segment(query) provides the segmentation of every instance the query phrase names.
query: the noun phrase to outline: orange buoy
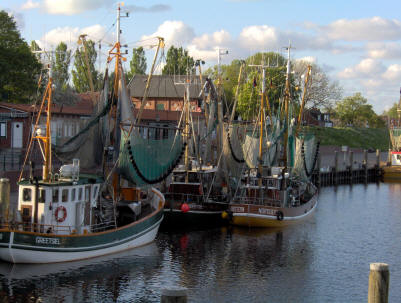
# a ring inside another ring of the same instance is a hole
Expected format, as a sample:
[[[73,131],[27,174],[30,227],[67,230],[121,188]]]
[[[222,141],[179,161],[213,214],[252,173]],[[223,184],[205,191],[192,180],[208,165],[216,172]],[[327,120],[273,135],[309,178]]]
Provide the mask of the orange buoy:
[[[189,210],[190,209],[188,204],[187,203],[183,203],[181,206],[181,211],[184,213],[188,212]]]

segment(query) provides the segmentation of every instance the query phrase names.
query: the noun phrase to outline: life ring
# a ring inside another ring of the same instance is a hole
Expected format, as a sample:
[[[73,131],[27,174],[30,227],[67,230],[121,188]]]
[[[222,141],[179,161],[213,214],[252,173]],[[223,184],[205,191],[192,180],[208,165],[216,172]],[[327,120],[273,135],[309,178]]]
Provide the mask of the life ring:
[[[65,207],[64,206],[60,206],[56,209],[55,214],[56,221],[61,223],[62,222],[66,219],[67,215],[67,212]],[[59,212],[61,211],[63,212],[63,216],[61,217],[59,217]]]
[[[284,215],[282,211],[278,211],[276,212],[277,220],[282,221],[284,217]]]

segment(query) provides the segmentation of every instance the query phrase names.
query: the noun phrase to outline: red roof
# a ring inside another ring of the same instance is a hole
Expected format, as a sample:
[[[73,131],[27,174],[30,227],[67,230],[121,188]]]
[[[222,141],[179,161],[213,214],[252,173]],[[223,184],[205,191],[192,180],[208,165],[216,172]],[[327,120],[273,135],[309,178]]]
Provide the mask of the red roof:
[[[73,105],[64,105],[52,104],[52,114],[56,114],[79,115],[83,115],[90,116],[93,112],[93,102],[91,97],[91,93],[84,93],[77,95],[80,100]],[[33,104],[17,104],[4,102],[0,102],[0,106],[8,108],[22,111],[27,112],[36,112],[37,110]],[[94,93],[96,100],[100,93]]]

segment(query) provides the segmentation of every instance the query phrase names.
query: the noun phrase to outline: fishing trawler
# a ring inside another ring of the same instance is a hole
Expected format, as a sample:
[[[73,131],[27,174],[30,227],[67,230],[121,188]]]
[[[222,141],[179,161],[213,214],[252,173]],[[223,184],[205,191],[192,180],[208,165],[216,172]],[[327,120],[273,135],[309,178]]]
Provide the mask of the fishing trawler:
[[[36,116],[33,131],[24,163],[28,161],[33,145],[37,144],[43,155],[43,173],[41,177],[31,175],[24,179],[24,168],[22,168],[19,180],[17,211],[13,214],[6,214],[0,229],[0,259],[11,263],[48,263],[80,260],[113,253],[144,245],[154,240],[163,217],[164,197],[156,188],[143,186],[138,187],[136,170],[133,166],[134,156],[131,150],[138,132],[133,124],[134,119],[132,105],[128,97],[122,68],[118,26],[117,42],[109,54],[108,63],[115,59],[116,64],[114,86],[110,96],[108,89],[108,77],[106,72],[103,91],[98,104],[99,111],[82,131],[62,146],[52,147],[51,139],[52,81],[50,67],[47,87]],[[52,159],[55,155],[61,158],[76,157],[78,149],[83,151],[85,157],[94,160],[99,149],[104,173],[98,174],[81,173],[80,159],[76,158],[69,164],[61,166],[57,173],[53,170]],[[109,120],[113,124],[111,130],[108,125]],[[45,127],[41,124],[45,115]],[[118,21],[120,17],[120,8],[118,8]],[[164,173],[163,168],[159,172]]]
[[[401,96],[397,109],[398,117],[398,121],[393,121],[389,127],[389,131],[391,144],[391,148],[389,151],[389,157],[388,166],[383,166],[383,176],[384,180],[401,180]]]
[[[216,181],[219,177],[218,165],[204,165],[200,159],[199,154],[199,146],[196,145],[193,122],[190,110],[189,93],[189,82],[185,82],[186,86],[183,109],[179,127],[183,128],[184,152],[184,163],[173,170],[170,183],[164,193],[166,201],[164,212],[165,218],[162,223],[162,228],[168,229],[181,227],[192,228],[197,228],[219,226],[227,223],[222,217],[222,212],[227,209],[229,200],[226,186],[218,186]],[[209,128],[206,133],[211,133],[210,129],[213,123],[215,110],[212,110],[210,115]],[[196,157],[190,158],[190,145],[195,145]],[[207,79],[205,85],[211,90],[215,91],[210,79]],[[215,93],[210,93],[209,97],[212,95],[216,97]]]
[[[310,216],[317,206],[317,190],[310,180],[310,176],[316,163],[318,151],[318,144],[313,151],[314,137],[304,134],[299,134],[298,129],[304,104],[305,90],[302,99],[301,111],[298,121],[297,131],[295,124],[295,119],[290,118],[289,111],[290,86],[289,82],[290,68],[290,47],[288,47],[288,54],[286,84],[284,102],[281,106],[284,113],[284,119],[281,118],[280,109],[274,117],[267,99],[267,110],[265,111],[265,66],[258,66],[263,72],[259,120],[251,134],[247,132],[242,146],[244,159],[247,164],[247,169],[243,174],[230,205],[229,209],[224,215],[234,225],[253,227],[278,227],[287,225],[297,222]],[[268,113],[270,124],[268,128],[265,123],[265,112]],[[277,165],[280,154],[282,155],[281,166]],[[308,70],[305,86],[305,89],[311,69]]]

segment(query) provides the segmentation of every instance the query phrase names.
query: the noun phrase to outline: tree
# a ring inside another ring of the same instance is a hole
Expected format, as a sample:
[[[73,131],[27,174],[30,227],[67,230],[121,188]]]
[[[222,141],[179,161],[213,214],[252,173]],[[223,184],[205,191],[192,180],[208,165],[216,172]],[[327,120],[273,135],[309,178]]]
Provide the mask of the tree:
[[[41,65],[30,49],[28,45],[21,37],[13,18],[8,15],[6,11],[0,11],[0,97],[10,102],[22,103],[27,102],[34,96],[37,88],[36,80],[40,72]]]
[[[67,45],[63,42],[60,42],[57,47],[52,61],[53,75],[53,79],[56,87],[62,91],[66,91],[68,86],[69,74],[69,69],[71,58],[71,51],[67,49]]]
[[[140,48],[133,48],[133,53],[132,58],[130,62],[130,70],[127,74],[129,80],[136,74],[145,75],[147,66],[145,54],[143,47],[138,47]]]
[[[361,93],[357,93],[352,96],[346,97],[341,101],[337,102],[335,111],[336,117],[340,122],[344,126],[350,126],[363,127],[367,126],[372,127],[384,127],[384,122],[373,110],[372,105],[367,103],[367,99],[362,96]]]
[[[398,111],[399,105],[399,103],[394,103],[393,105],[388,111],[384,111],[383,114],[385,116],[387,116],[392,119],[397,119],[401,118],[400,116],[399,118],[399,113],[401,116],[401,112]]]
[[[85,52],[83,44],[81,47],[77,49],[75,54],[74,69],[72,70],[73,82],[75,89],[78,93],[86,92],[90,91],[90,85],[88,75],[88,68],[85,62]],[[95,91],[101,87],[102,79],[101,75],[95,68],[95,64],[97,56],[95,49],[95,45],[93,41],[89,40],[86,42],[86,46],[89,64],[89,70],[92,76]]]
[[[302,61],[295,61],[293,68],[295,75],[295,80],[299,87],[303,89],[304,82],[304,78],[308,65],[311,65],[311,72],[310,83],[307,88],[305,98],[305,108],[319,108],[328,111],[332,108],[335,102],[341,99],[342,89],[337,82],[331,81],[325,72],[316,64],[312,64],[308,62],[300,60]]]
[[[182,47],[178,48],[171,46],[167,53],[166,61],[166,65],[163,67],[162,74],[165,75],[169,74],[184,75],[188,74],[194,67],[194,59],[188,55],[188,51],[183,49]]]

